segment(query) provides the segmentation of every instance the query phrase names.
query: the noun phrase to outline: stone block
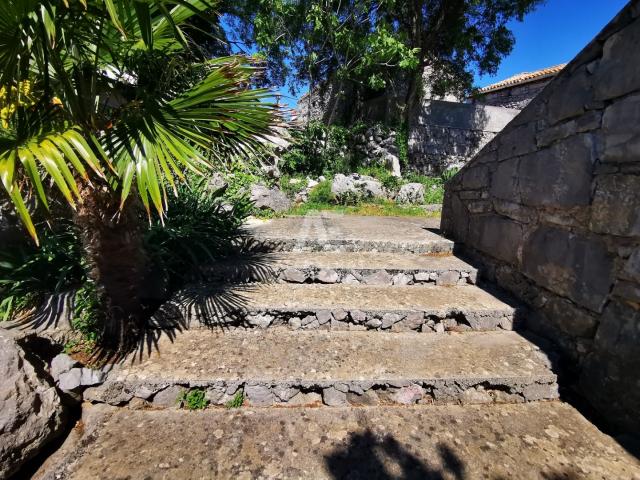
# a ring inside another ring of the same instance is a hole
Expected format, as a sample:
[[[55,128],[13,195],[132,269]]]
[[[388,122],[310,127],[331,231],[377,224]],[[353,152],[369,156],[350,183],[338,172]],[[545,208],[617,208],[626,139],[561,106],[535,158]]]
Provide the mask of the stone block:
[[[400,315],[392,313],[385,313],[382,318],[382,320],[381,327],[384,329],[391,328],[391,326],[400,321],[402,318]]]
[[[465,205],[460,199],[458,195],[449,190],[445,190],[445,198],[443,206],[442,219],[441,227],[445,235],[463,244],[467,239],[469,227],[469,213]]]
[[[365,275],[363,278],[365,284],[370,285],[392,285],[392,278],[390,274],[384,270],[379,270],[371,274]]]
[[[487,166],[483,165],[472,168],[465,169],[462,173],[462,184],[464,189],[478,189],[485,188],[489,186],[489,171]]]
[[[620,100],[612,104],[605,110],[602,122],[602,133],[604,137],[604,150],[602,154],[602,158],[604,162],[617,162],[621,163],[634,162],[640,162],[640,133],[637,127],[640,123],[640,95],[634,95]]]
[[[536,209],[519,204],[503,200],[495,199],[493,203],[494,210],[499,214],[503,216],[508,217],[521,223],[531,223],[536,221],[538,214]]]
[[[334,270],[328,269],[321,269],[316,276],[316,280],[321,283],[332,284],[339,282],[339,277],[338,273]]]
[[[592,209],[591,229],[596,232],[620,236],[640,236],[640,177],[629,175],[603,175],[597,177],[596,186]]]
[[[571,302],[565,299],[558,297],[551,297],[545,304],[543,309],[548,319],[558,328],[562,331],[573,337],[593,338],[598,325],[598,318],[591,312],[578,308]]]
[[[457,271],[450,270],[452,271],[447,271],[440,273],[436,281],[436,285],[441,286],[453,286],[457,285],[458,281],[460,278],[460,273]]]
[[[523,230],[521,225],[510,219],[496,215],[480,215],[472,218],[470,228],[470,238],[474,241],[467,244],[495,258],[514,264],[518,264],[519,249],[523,242]]]
[[[424,389],[420,385],[416,384],[412,384],[401,388],[393,395],[393,400],[397,403],[407,405],[415,404],[424,397]]]
[[[491,196],[497,198],[506,200],[517,203],[519,202],[518,179],[518,172],[520,160],[516,158],[513,158],[499,163],[495,172],[493,173],[491,183]]]
[[[532,123],[514,127],[510,127],[504,130],[497,138],[500,143],[498,150],[498,160],[500,161],[516,157],[534,151],[537,147],[535,137],[535,125]]]
[[[551,125],[553,125],[563,120],[581,115],[585,111],[585,107],[592,102],[593,96],[593,87],[591,79],[585,67],[582,67],[568,75],[562,73],[554,80],[553,87],[553,91],[549,98],[547,119]]]
[[[159,392],[153,397],[152,402],[153,406],[157,407],[168,408],[178,408],[178,401],[181,397],[183,393],[186,389],[178,385],[172,385]]]
[[[625,28],[609,37],[604,44],[602,56],[597,69],[593,78],[596,100],[607,100],[625,95],[639,89],[640,83],[640,64],[637,57],[637,47],[640,43],[640,22],[634,21]]]
[[[592,235],[578,235],[564,229],[542,225],[528,239],[523,248],[523,273],[542,286],[561,296],[566,296],[579,305],[596,312],[600,311],[607,297],[612,282],[613,260],[602,240]]]
[[[628,280],[634,281],[640,283],[640,247],[637,247],[632,253],[626,263],[620,276],[622,278]]]
[[[548,148],[522,158],[518,170],[519,189],[522,197],[522,204],[533,206],[545,206],[566,207],[589,204],[591,199],[591,183],[593,172],[593,143],[591,137],[587,134],[569,138]]]
[[[247,385],[244,390],[244,392],[250,405],[255,406],[269,406],[273,404],[275,400],[274,394],[272,392],[267,386],[261,385]]]
[[[348,405],[347,396],[345,392],[342,392],[337,389],[333,387],[329,387],[322,390],[322,398],[324,403],[329,406],[344,406]]]

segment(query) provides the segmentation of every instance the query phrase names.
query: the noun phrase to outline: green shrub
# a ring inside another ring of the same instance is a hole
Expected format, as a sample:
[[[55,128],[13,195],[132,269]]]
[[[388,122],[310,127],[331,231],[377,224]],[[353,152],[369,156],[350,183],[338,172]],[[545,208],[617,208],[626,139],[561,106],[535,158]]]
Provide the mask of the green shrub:
[[[396,128],[396,139],[395,143],[398,150],[398,156],[401,165],[403,169],[407,167],[409,162],[408,147],[408,129],[405,123]]]
[[[279,185],[281,190],[289,196],[293,197],[302,190],[306,188],[308,182],[305,176],[298,175],[293,175],[285,174],[280,178]],[[295,180],[292,184],[291,180]]]
[[[332,191],[332,180],[326,180],[321,182],[310,190],[309,194],[308,203],[319,204],[327,204],[331,203],[335,201],[335,196]]]
[[[236,392],[236,393],[232,399],[225,404],[226,409],[234,409],[242,407],[242,406],[244,402],[244,393],[242,389],[241,389]]]
[[[168,277],[170,290],[180,288],[184,283],[200,279],[200,267],[234,252],[234,244],[241,234],[241,227],[253,208],[246,195],[230,196],[227,192],[213,191],[207,186],[208,179],[203,178],[178,185],[178,196],[172,195],[168,198],[168,213],[163,225],[158,219],[154,220],[146,235],[146,249],[157,269]]]
[[[400,188],[403,182],[402,178],[393,176],[391,172],[382,165],[376,165],[374,166],[362,167],[358,169],[358,173],[362,175],[367,175],[373,177],[382,183],[382,184],[387,190],[394,191]]]
[[[323,174],[345,172],[350,169],[349,143],[350,137],[350,131],[343,127],[333,125],[327,126],[320,122],[312,122],[308,125],[297,131],[292,132],[294,142],[292,147],[282,156],[280,166],[283,172],[291,174],[298,173],[317,176]]]
[[[206,398],[206,394],[204,390],[199,388],[195,388],[187,391],[183,391],[178,399],[178,403],[184,408],[191,410],[199,410],[204,409],[208,406],[209,402]]]
[[[32,241],[26,238],[23,244],[0,248],[0,320],[14,319],[26,310],[38,306],[48,295],[67,292],[82,285],[86,280],[86,276],[81,245],[77,230],[71,222],[60,219],[52,229],[45,224],[38,225],[40,236],[41,246],[37,247]]]

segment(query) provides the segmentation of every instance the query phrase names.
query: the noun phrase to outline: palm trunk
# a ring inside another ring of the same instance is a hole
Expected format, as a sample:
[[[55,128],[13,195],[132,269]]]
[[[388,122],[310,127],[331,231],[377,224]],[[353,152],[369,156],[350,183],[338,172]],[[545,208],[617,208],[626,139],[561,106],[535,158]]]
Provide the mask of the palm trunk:
[[[95,188],[85,187],[81,192],[83,201],[75,215],[75,221],[79,228],[89,268],[88,276],[95,282],[99,297],[103,301],[106,312],[106,318],[102,337],[104,346],[114,348],[125,348],[135,342],[141,330],[143,321],[140,294],[148,264],[147,258],[144,248],[144,224],[134,199],[130,197],[122,211],[119,211],[119,198],[106,188]]]

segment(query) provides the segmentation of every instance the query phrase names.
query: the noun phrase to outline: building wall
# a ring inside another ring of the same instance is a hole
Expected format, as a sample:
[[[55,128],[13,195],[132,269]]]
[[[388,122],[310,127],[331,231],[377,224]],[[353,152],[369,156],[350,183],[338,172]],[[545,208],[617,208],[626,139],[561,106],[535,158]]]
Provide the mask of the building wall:
[[[640,0],[633,0],[548,86],[447,185],[441,228],[465,251],[484,266],[483,273],[532,307],[527,327],[554,340],[569,359],[580,391],[604,415],[625,429],[640,429],[640,254],[640,64],[637,47],[640,43]]]
[[[480,104],[501,107],[517,109],[522,110],[530,103],[532,99],[536,97],[552,79],[550,76],[541,80],[529,82],[524,84],[502,89],[477,96],[475,102]]]
[[[435,100],[429,100],[424,102],[412,118],[409,128],[409,168],[424,174],[439,173],[451,167],[461,167],[499,132],[518,114],[520,110],[474,104]]]

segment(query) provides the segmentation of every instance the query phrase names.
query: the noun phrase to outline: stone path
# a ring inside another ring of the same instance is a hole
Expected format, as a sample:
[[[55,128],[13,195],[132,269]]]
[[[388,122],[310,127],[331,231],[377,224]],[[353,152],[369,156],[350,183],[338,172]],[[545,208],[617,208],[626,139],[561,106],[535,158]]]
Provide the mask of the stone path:
[[[556,373],[549,354],[534,337],[524,333],[525,313],[509,300],[477,283],[476,269],[451,255],[452,243],[438,236],[433,223],[423,219],[322,216],[261,221],[248,227],[261,242],[280,251],[260,255],[259,261],[242,259],[214,270],[236,283],[195,286],[175,297],[155,318],[155,327],[140,350],[112,371],[104,385],[86,390],[83,422],[56,455],[49,459],[35,478],[57,479],[130,478],[166,479],[219,478],[409,479],[542,478],[640,479],[640,463],[611,438],[597,430],[573,408],[559,400]],[[201,389],[210,403],[205,411],[178,410],[178,398],[189,389]],[[222,405],[242,393],[244,406],[230,411]]]

